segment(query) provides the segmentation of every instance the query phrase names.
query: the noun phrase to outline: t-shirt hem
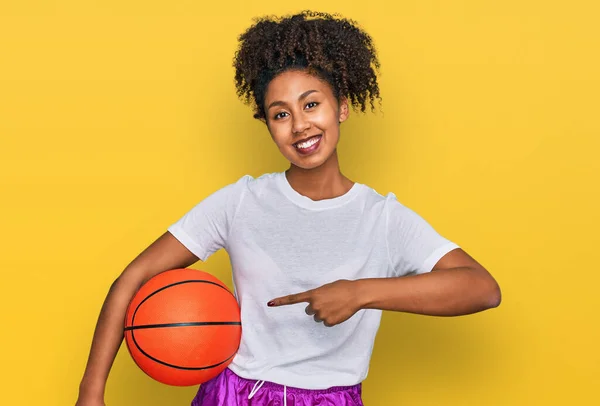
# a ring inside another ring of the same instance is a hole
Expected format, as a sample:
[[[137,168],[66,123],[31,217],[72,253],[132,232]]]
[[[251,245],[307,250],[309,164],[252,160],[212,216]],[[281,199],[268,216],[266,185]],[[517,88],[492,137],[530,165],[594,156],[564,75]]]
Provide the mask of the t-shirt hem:
[[[421,268],[418,273],[425,273],[430,272],[440,259],[449,252],[455,249],[460,248],[456,243],[452,242],[448,242],[448,243],[440,247],[433,252],[424,262]]]
[[[311,390],[319,390],[328,389],[334,387],[344,387],[353,386],[362,382],[364,378],[357,381],[343,381],[328,379],[328,377],[321,377],[315,376],[305,377],[281,372],[281,370],[275,371],[272,370],[260,373],[259,376],[248,376],[245,370],[241,369],[238,369],[235,365],[231,364],[227,367],[237,375],[245,379],[256,380],[264,380],[264,381],[295,388]]]
[[[208,258],[208,254],[204,248],[199,245],[180,227],[174,224],[167,229],[172,235],[203,262]]]

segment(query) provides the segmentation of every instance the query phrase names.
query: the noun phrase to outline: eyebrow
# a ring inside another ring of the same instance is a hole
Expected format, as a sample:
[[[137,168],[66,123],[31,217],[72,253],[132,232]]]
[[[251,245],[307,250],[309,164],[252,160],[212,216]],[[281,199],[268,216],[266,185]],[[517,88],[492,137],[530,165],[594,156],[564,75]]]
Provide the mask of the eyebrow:
[[[268,110],[275,106],[285,106],[286,104],[285,102],[281,101],[274,101],[268,106],[267,110]],[[301,94],[298,99],[299,101],[305,98],[312,93],[317,92],[319,91],[313,89],[313,90],[309,90]]]

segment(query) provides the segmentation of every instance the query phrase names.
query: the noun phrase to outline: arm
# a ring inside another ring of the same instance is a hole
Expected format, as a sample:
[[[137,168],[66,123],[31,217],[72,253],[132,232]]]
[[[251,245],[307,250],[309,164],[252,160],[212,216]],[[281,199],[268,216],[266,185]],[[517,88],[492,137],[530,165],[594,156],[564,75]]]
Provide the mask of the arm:
[[[500,305],[501,296],[500,288],[491,275],[462,249],[458,248],[449,252],[438,261],[431,272],[412,276],[360,279],[356,280],[339,280],[308,291],[277,298],[269,302],[267,306],[278,306],[295,304],[303,302],[309,303],[305,310],[307,314],[313,315],[316,321],[321,321],[329,327],[344,322],[361,309],[378,309],[439,316],[455,316],[478,312]]]
[[[123,339],[125,314],[128,305],[134,295],[143,283],[158,273],[172,269],[187,267],[200,260],[186,248],[170,233],[166,232],[154,242],[129,264],[111,286],[101,309],[91,346],[86,368],[80,385],[77,405],[81,406],[90,405],[103,405],[105,387],[109,372]]]
[[[501,292],[497,283],[487,270],[471,257],[461,248],[451,251],[439,260],[431,272],[422,274],[397,278],[363,279],[354,282],[360,308],[389,310],[428,315],[443,316],[458,316],[477,312],[499,306],[501,299]]]
[[[496,282],[486,269],[463,250],[441,235],[423,218],[419,214],[398,202],[393,194],[389,194],[387,204],[386,241],[390,264],[393,270],[389,279],[381,280],[371,279],[360,281],[357,285],[360,308],[371,308],[400,311],[427,315],[452,316],[474,313],[500,304],[500,290]],[[436,255],[437,263],[429,262],[439,249],[446,249],[449,244],[454,245],[441,257]]]

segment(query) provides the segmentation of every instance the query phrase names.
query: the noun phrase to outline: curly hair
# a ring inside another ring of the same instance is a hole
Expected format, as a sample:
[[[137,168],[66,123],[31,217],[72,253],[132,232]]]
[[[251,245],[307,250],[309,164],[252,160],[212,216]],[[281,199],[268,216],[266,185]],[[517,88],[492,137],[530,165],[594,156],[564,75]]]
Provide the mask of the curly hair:
[[[234,58],[236,93],[246,104],[253,104],[255,112],[254,117],[258,119],[265,119],[264,100],[268,84],[277,75],[288,70],[302,70],[316,75],[330,85],[336,98],[345,97],[353,108],[364,112],[368,102],[373,112],[375,99],[381,100],[376,72],[380,67],[375,47],[370,36],[358,27],[356,22],[331,14],[309,11],[304,11],[298,14],[279,18],[271,16],[256,18],[254,24],[238,37],[239,46]]]

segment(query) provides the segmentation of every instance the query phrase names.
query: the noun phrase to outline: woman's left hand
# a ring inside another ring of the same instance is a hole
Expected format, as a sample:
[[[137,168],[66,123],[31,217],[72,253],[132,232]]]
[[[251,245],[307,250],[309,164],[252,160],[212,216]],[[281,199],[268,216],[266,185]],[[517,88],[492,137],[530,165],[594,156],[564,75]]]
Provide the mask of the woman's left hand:
[[[325,326],[331,326],[342,323],[351,317],[361,308],[357,285],[358,281],[344,280],[339,280],[311,290],[274,299],[268,303],[268,306],[273,307],[302,303],[308,303],[305,311],[308,315],[312,315],[316,322],[323,322]]]

